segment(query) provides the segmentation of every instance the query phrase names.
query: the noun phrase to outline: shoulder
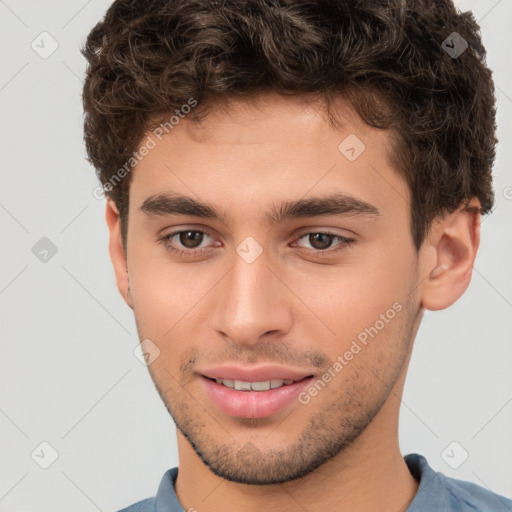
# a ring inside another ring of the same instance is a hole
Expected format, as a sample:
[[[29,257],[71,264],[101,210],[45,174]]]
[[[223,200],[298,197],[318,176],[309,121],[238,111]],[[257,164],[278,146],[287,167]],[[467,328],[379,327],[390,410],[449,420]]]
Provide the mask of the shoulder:
[[[140,501],[118,511],[119,512],[156,512],[156,504],[154,496],[153,498],[148,498]]]
[[[473,510],[481,512],[512,512],[512,500],[474,483],[466,481],[450,478],[440,473],[440,478],[444,485],[448,493],[450,493],[453,502],[457,502],[461,504],[460,510]]]
[[[179,502],[175,493],[174,486],[179,468],[175,467],[166,471],[161,480],[156,494],[155,496],[144,499],[118,511],[119,512],[156,512],[162,510],[173,512],[182,512],[183,510]]]
[[[425,457],[417,454],[409,454],[404,458],[412,474],[419,482],[418,491],[406,512],[424,512],[432,510],[437,510],[441,512],[512,512],[512,500],[491,491],[477,484],[448,477],[440,472],[436,472],[429,466]]]

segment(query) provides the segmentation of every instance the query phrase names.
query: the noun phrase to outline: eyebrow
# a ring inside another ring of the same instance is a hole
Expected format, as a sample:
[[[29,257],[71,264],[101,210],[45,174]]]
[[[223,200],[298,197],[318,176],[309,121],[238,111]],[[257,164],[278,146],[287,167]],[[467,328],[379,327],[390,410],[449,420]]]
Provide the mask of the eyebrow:
[[[380,211],[374,206],[349,194],[341,193],[337,193],[324,196],[310,197],[293,201],[286,201],[279,204],[273,204],[270,210],[265,215],[265,219],[268,225],[272,226],[285,220],[329,215],[366,216],[377,218],[381,215]],[[218,220],[227,225],[228,216],[225,210],[221,210],[211,205],[177,193],[167,194],[162,193],[150,196],[144,200],[140,207],[141,211],[149,216],[186,215]]]

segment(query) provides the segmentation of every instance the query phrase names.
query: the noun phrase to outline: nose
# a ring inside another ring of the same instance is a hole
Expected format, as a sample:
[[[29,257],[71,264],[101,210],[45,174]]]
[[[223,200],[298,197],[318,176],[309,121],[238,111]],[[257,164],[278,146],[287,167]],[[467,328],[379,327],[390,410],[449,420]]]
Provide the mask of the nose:
[[[218,299],[214,307],[212,321],[214,329],[224,337],[239,345],[251,346],[259,342],[264,334],[272,333],[276,336],[285,334],[290,330],[292,323],[292,300],[290,296],[290,292],[270,267],[268,260],[263,253],[253,263],[249,263],[235,253],[233,268],[221,282],[217,294]]]

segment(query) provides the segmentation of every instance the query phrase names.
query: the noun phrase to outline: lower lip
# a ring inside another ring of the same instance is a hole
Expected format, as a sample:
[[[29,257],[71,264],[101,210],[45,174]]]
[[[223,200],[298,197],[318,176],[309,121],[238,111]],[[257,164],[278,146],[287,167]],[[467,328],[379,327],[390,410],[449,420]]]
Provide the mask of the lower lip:
[[[205,377],[200,377],[205,385],[207,393],[211,399],[224,414],[241,418],[262,418],[270,416],[283,410],[294,402],[297,402],[297,398],[301,391],[310,385],[312,377],[309,377],[285,386],[265,391],[239,391],[225,386]]]

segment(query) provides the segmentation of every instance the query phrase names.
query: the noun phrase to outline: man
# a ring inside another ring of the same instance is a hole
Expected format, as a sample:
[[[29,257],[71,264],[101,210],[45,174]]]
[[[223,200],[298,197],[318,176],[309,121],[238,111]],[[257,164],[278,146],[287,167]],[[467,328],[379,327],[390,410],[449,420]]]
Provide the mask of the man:
[[[107,195],[106,218],[110,232],[110,252],[120,293],[133,311],[151,377],[178,430],[179,466],[165,473],[156,495],[129,507],[124,511],[385,511],[512,510],[512,501],[476,485],[443,477],[418,454],[401,455],[398,442],[399,406],[412,347],[424,310],[442,310],[456,301],[468,287],[479,242],[480,217],[493,206],[491,173],[495,150],[494,89],[476,23],[470,13],[458,13],[450,1],[354,1],[292,2],[283,0],[165,1],[117,0],[91,32],[83,52],[89,63],[84,92],[86,146]]]

